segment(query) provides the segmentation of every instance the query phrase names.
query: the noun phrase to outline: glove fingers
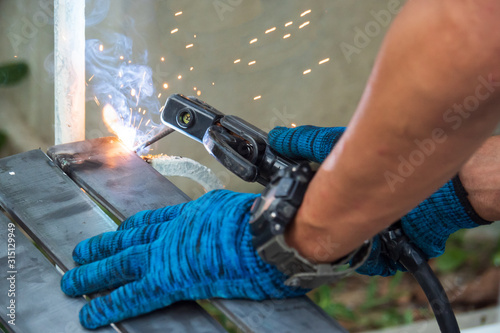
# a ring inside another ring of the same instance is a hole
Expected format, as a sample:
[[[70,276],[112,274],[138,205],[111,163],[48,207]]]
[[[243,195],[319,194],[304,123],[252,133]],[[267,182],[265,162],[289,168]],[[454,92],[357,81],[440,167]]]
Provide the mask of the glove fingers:
[[[121,321],[127,318],[138,316],[166,306],[174,302],[172,298],[165,295],[160,288],[154,288],[146,278],[140,281],[132,282],[113,291],[109,294],[92,300],[81,309],[80,314],[80,321],[83,326],[90,329],[94,329],[112,323]],[[148,290],[155,290],[154,294],[148,292]]]
[[[97,261],[114,255],[132,246],[146,244],[154,241],[165,226],[164,224],[154,224],[123,231],[107,232],[80,242],[75,248],[73,252],[73,257],[74,261],[82,265]]]
[[[178,216],[183,210],[187,203],[184,203],[172,206],[168,206],[160,209],[154,210],[147,210],[139,212],[132,216],[126,219],[118,228],[118,230],[123,230],[135,228],[140,227],[147,225],[162,223],[170,221]]]
[[[330,128],[326,127],[306,126],[300,126],[296,128],[277,127],[270,131],[268,136],[271,147],[280,153],[291,158],[303,158],[320,163],[326,158],[345,130],[345,127],[336,127]]]
[[[134,281],[141,277],[148,266],[149,262],[149,244],[131,247],[109,258],[78,267],[66,272],[61,281],[61,288],[63,292],[70,296],[78,296],[93,293],[102,290],[115,288],[129,282]]]

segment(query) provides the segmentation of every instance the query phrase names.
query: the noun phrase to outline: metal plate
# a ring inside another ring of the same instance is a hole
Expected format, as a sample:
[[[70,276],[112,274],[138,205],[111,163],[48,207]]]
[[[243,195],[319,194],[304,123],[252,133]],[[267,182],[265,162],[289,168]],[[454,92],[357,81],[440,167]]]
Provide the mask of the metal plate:
[[[117,225],[98,208],[96,204],[40,150],[35,150],[1,159],[0,160],[0,203],[9,214],[17,221],[36,243],[46,251],[64,271],[76,267],[72,257],[72,251],[77,243],[87,238],[103,232],[115,230]]]
[[[113,211],[119,212],[118,216],[127,217],[134,214],[143,209],[156,209],[172,204],[168,202],[171,195],[175,196],[174,204],[190,200],[177,194],[180,191],[165,178],[155,171],[133,152],[129,151],[114,138],[103,138],[94,140],[57,146],[49,149],[49,153],[74,180],[87,191],[93,194],[97,201],[101,201],[107,205],[113,204]],[[267,332],[272,333],[281,332],[347,332],[341,326],[308,298],[304,296],[287,300],[271,300],[260,302],[241,300],[213,299],[212,303],[223,312],[240,328],[246,332]],[[124,192],[122,185],[115,185],[126,179],[128,184],[134,184],[138,186],[134,191],[138,196],[134,198],[141,203],[134,203],[130,201],[130,196]],[[104,166],[89,172],[86,167],[81,167],[82,163],[95,166]],[[145,180],[153,186],[144,185]]]
[[[327,314],[306,296],[282,300],[269,300],[258,302],[247,300],[212,299],[212,303],[240,327],[249,332],[261,333],[265,332],[270,333],[300,333],[304,332],[311,333],[322,333],[326,332],[339,333],[347,333],[347,330]]]
[[[68,177],[40,150],[34,150],[22,154],[0,159],[0,203],[5,209],[22,227],[54,260],[64,270],[75,267],[72,257],[72,251],[76,244],[82,240],[100,233],[116,229],[116,224]],[[172,306],[132,320],[125,321],[117,325],[123,332],[225,332],[220,325],[195,303]]]
[[[67,174],[99,202],[116,216],[123,219],[135,212],[155,208],[148,203],[152,196],[164,206],[178,204],[191,199],[152,168],[144,161],[126,148],[115,137],[106,137],[97,139],[49,147],[48,154],[61,168]]]
[[[88,332],[79,323],[78,315],[80,308],[87,302],[82,298],[71,298],[64,295],[60,289],[60,283],[61,275],[56,269],[18,228],[14,232],[15,248],[14,267],[7,266],[7,251],[8,233],[7,226],[11,221],[0,211],[0,262],[4,263],[2,275],[0,279],[0,289],[2,293],[0,300],[0,318],[4,325],[13,332],[39,332],[42,327],[53,333],[71,332],[80,333]],[[10,305],[11,299],[15,301],[15,317],[14,325],[7,324],[10,319],[5,309]],[[96,332],[117,332],[109,326],[98,330]],[[10,288],[8,277],[13,277],[14,289]],[[7,295],[9,290],[13,291],[12,298]]]

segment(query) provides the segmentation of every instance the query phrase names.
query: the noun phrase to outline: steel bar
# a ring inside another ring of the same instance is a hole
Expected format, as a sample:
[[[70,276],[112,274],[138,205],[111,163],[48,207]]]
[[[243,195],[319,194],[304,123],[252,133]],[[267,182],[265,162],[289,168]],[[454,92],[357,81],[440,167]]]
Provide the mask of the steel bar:
[[[14,236],[15,252],[13,266],[7,266],[8,260],[7,246],[8,242],[8,224],[12,222],[0,211],[0,262],[5,263],[4,270],[5,275],[0,280],[0,288],[3,294],[0,298],[0,307],[4,310],[0,311],[0,321],[13,332],[39,332],[42,327],[48,332],[62,332],[64,328],[65,332],[83,333],[88,332],[79,323],[78,314],[80,308],[87,302],[82,298],[73,298],[67,297],[60,291],[60,283],[61,275],[54,266],[16,226]],[[10,300],[14,300],[14,317],[8,317],[7,312],[11,302]],[[97,332],[108,333],[117,332],[110,327],[99,329]],[[13,290],[8,298],[8,290]]]
[[[65,271],[76,266],[72,258],[72,251],[77,243],[87,238],[108,231],[116,230],[116,224],[66,175],[40,150],[34,150],[22,154],[0,159],[0,204],[20,225],[41,248]],[[123,332],[163,332],[167,331],[178,332],[225,332],[219,324],[194,302],[177,304],[146,315],[119,323],[117,327]],[[89,163],[85,164],[94,169],[99,166]]]
[[[187,197],[181,195],[179,190],[142,160],[133,152],[128,150],[114,138],[104,138],[50,148],[49,153],[76,182],[103,204],[113,206],[112,210],[123,218],[134,214],[143,209],[156,209],[171,204],[189,201]],[[285,300],[271,300],[260,302],[244,300],[213,299],[212,303],[223,312],[241,329],[245,332],[267,333],[286,332],[306,332],[310,333],[337,332],[346,332],[339,324],[324,312],[306,296]],[[135,197],[139,203],[131,203],[127,190],[139,194]],[[97,169],[90,173],[79,164],[84,163]],[[127,186],[117,185],[123,182],[127,182]],[[137,188],[128,188],[133,184],[137,184]],[[142,182],[149,182],[143,186]],[[176,199],[172,200],[173,195]]]

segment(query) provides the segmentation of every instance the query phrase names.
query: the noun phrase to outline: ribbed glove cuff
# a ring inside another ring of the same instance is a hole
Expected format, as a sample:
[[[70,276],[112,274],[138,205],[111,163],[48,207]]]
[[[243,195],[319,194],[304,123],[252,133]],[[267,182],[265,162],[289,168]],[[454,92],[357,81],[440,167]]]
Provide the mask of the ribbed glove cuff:
[[[453,187],[456,195],[463,208],[463,210],[468,217],[472,221],[478,225],[487,225],[492,223],[493,221],[486,220],[479,216],[472,206],[468,198],[468,194],[463,185],[458,175],[456,175],[452,180]]]
[[[402,224],[405,232],[426,255],[430,258],[441,255],[444,251],[446,241],[451,234],[460,229],[465,229],[474,228],[480,225],[492,223],[481,218],[474,210],[467,197],[467,193],[464,188],[458,176],[456,176],[428,198],[402,218]]]

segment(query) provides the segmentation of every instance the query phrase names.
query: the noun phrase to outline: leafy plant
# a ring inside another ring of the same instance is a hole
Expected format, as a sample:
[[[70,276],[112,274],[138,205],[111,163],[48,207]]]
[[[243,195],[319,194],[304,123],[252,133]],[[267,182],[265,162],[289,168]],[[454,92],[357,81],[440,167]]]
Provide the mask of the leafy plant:
[[[446,251],[443,255],[436,260],[436,267],[440,272],[445,273],[453,272],[459,268],[465,263],[469,256],[466,250],[461,248],[453,247]]]
[[[7,136],[4,132],[0,131],[0,150],[7,142]]]
[[[375,277],[371,278],[370,282],[367,288],[366,297],[366,302],[360,307],[364,310],[369,310],[379,306],[390,302],[396,299],[400,296],[396,289],[401,282],[403,276],[403,272],[398,271],[393,277],[390,277],[388,292],[384,295],[381,296],[377,295],[378,287],[378,282],[381,277]]]
[[[495,267],[500,267],[500,242],[498,242],[497,247],[494,254],[493,254],[492,258],[492,262]]]
[[[24,63],[12,63],[0,66],[0,87],[4,86],[13,85],[19,82],[28,75],[28,65]]]
[[[332,298],[332,294],[335,294],[335,290],[344,287],[340,283],[334,287],[327,285],[323,285],[318,288],[311,296],[315,302],[319,306],[329,315],[334,318],[341,320],[355,321],[357,318],[356,314],[350,309],[342,303],[334,302]]]
[[[456,270],[462,266],[470,256],[470,253],[466,250],[464,236],[465,238],[465,230],[461,230],[451,235],[446,245],[446,249],[443,255],[435,259],[436,268],[439,272],[446,273],[452,272]]]
[[[19,82],[28,75],[28,65],[24,63],[12,63],[10,64],[0,65],[0,87],[5,86],[13,85]],[[0,131],[0,149],[5,145],[7,141],[7,137],[4,132]]]

